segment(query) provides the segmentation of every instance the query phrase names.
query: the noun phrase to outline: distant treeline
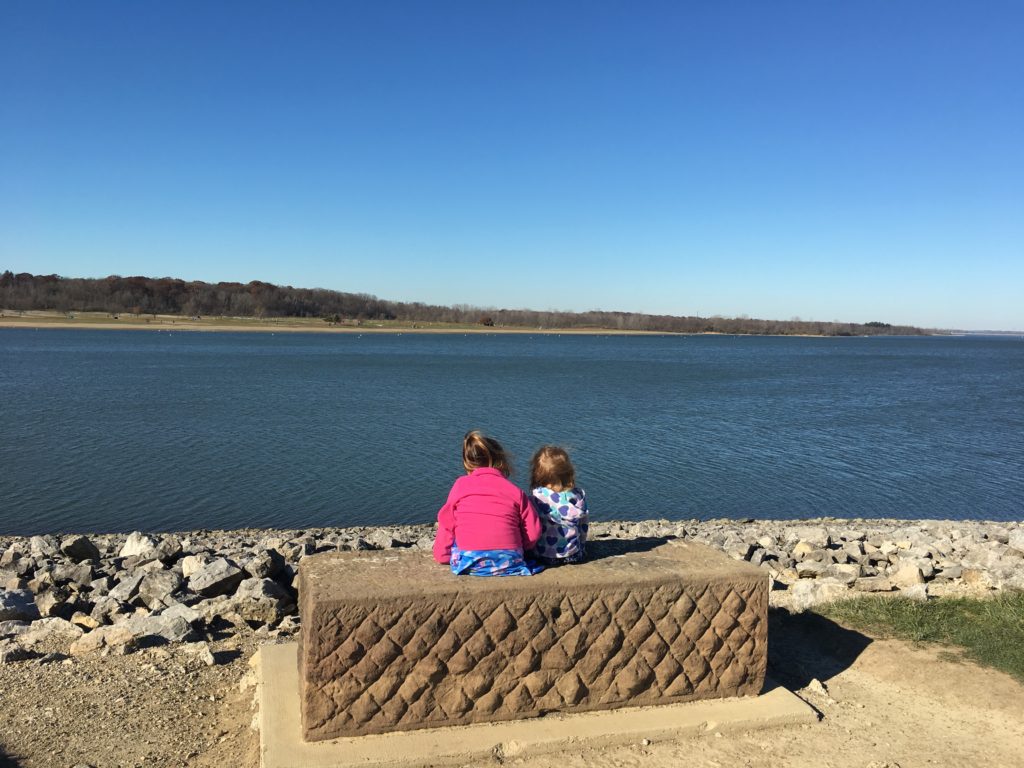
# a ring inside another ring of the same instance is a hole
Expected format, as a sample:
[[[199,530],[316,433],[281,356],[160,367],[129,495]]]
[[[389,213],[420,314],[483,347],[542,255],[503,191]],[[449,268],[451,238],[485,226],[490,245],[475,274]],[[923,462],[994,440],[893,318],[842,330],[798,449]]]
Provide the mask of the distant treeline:
[[[918,335],[927,333],[923,329],[874,321],[861,324],[817,321],[658,315],[608,311],[569,312],[482,308],[468,305],[443,306],[383,300],[368,294],[279,286],[259,281],[209,283],[168,278],[110,276],[102,279],[72,278],[5,271],[0,277],[0,308],[11,310],[95,311],[122,314],[158,314],[272,318],[319,317],[331,323],[387,320],[471,324],[500,327],[586,328],[679,333],[717,332],[738,334],[893,335]]]

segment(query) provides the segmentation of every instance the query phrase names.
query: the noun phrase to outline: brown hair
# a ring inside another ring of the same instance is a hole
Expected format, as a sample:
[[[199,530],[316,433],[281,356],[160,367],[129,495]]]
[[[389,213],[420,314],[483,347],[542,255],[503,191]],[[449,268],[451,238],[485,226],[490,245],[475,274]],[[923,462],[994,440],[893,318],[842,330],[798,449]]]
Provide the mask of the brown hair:
[[[497,440],[484,435],[478,430],[473,430],[466,433],[463,442],[463,464],[467,472],[484,467],[491,467],[497,469],[508,479],[512,471],[509,459],[504,449]]]
[[[531,461],[531,473],[530,484],[531,488],[544,486],[558,492],[569,490],[575,487],[575,469],[566,451],[561,447],[546,445],[538,449]]]

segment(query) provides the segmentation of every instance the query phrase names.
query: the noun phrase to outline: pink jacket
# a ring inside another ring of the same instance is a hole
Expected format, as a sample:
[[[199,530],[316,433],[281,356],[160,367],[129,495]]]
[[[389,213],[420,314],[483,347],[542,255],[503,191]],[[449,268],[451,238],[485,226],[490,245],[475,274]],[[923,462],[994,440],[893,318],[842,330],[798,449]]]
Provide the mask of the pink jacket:
[[[441,563],[449,563],[453,543],[463,550],[494,549],[512,549],[524,552],[533,548],[541,534],[541,523],[526,494],[505,478],[498,469],[491,468],[479,468],[455,481],[445,504],[438,513],[438,531],[433,547],[434,558]]]

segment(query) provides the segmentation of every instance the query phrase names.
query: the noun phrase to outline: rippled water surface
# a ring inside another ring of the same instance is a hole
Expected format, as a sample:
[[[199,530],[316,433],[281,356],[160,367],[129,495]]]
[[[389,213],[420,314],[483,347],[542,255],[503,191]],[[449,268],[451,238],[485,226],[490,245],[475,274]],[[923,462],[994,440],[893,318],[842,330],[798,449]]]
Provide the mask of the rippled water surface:
[[[569,447],[596,518],[882,516],[1019,519],[1024,515],[1024,343],[1016,338],[808,338],[186,333],[0,329],[0,533],[431,522],[460,468],[460,439],[468,428],[479,427],[495,435],[512,451],[521,484],[531,452],[545,441]]]

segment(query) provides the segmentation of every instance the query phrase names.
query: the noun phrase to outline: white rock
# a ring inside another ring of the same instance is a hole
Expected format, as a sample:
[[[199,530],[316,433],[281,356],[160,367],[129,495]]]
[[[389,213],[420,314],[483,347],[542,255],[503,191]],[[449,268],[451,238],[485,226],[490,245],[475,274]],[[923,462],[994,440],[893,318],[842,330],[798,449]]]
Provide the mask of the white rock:
[[[129,534],[124,544],[119,552],[119,557],[124,558],[141,555],[147,553],[156,547],[157,541],[153,538],[140,532],[134,532]]]
[[[855,564],[832,564],[827,567],[825,572],[827,576],[831,576],[848,585],[852,585],[857,580],[861,573],[861,569],[859,565]]]
[[[184,578],[188,578],[201,569],[205,565],[213,560],[211,556],[204,553],[186,556],[181,561],[182,574]]]
[[[804,557],[817,549],[814,545],[809,542],[804,540],[800,540],[791,548],[791,555],[795,558],[799,559]]]
[[[890,577],[891,582],[896,586],[902,589],[918,584],[924,583],[924,578],[920,568],[916,564],[910,563],[901,564],[899,567]]]
[[[794,526],[787,529],[787,534],[791,540],[802,540],[810,544],[815,548],[824,548],[833,542],[827,528],[820,526]]]
[[[20,641],[26,645],[34,645],[46,642],[57,641],[70,641],[77,640],[83,633],[82,628],[62,618],[56,617],[48,617],[33,622],[30,626],[30,630],[19,637]]]
[[[1009,533],[1007,542],[1009,546],[1020,552],[1024,553],[1024,529],[1018,529]]]
[[[848,596],[849,590],[846,584],[835,579],[829,577],[812,580],[800,580],[789,589],[789,595],[791,599],[791,606],[794,611],[801,612],[817,605],[836,601]]]

